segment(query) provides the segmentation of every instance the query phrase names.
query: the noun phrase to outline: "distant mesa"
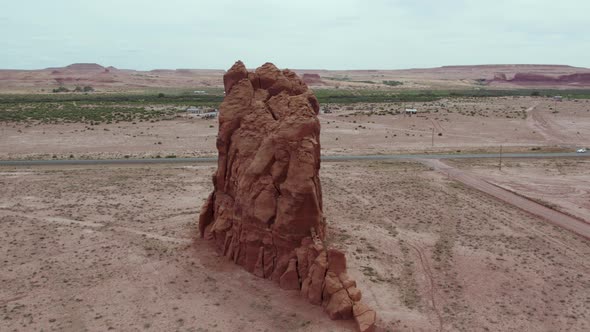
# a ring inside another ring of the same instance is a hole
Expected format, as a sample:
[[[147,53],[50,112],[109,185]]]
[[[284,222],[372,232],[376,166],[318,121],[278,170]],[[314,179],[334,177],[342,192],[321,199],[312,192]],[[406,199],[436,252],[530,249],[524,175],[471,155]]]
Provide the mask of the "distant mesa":
[[[495,73],[494,78],[495,81],[506,81],[507,79],[507,77],[505,73]]]
[[[452,86],[463,87],[471,86],[480,88],[487,85],[508,88],[531,87],[566,88],[590,88],[590,68],[576,67],[561,65],[497,64],[493,65],[453,66],[389,70],[332,70],[304,68],[292,70],[309,87],[339,87],[351,88],[355,86],[359,88],[378,87],[374,85],[364,84],[363,87],[326,78],[344,77],[353,82],[366,83],[393,82],[400,81],[407,82],[407,87],[439,89]],[[66,66],[38,69],[0,69],[0,91],[8,91],[41,90],[48,87],[55,87],[56,79],[65,84],[69,82],[76,84],[100,85],[107,90],[129,90],[166,87],[185,88],[191,89],[198,86],[223,87],[221,77],[227,72],[222,69],[202,69],[182,67],[175,69],[167,69],[163,68],[150,70],[122,69],[96,63],[74,63]]]
[[[168,73],[166,74],[171,74],[175,73],[175,70],[173,69],[154,69],[149,71],[150,73],[161,74]]]
[[[324,83],[321,78],[319,74],[308,73],[304,73],[302,76],[302,79],[305,84],[310,85],[324,85]]]
[[[520,72],[515,74],[513,78],[508,79],[505,73],[496,73],[494,77],[493,81],[498,82],[503,82],[522,85],[571,85],[586,86],[590,85],[590,73],[578,73],[556,76],[552,76],[533,73],[524,73]]]
[[[106,70],[106,68],[98,64],[94,63],[75,63],[65,67],[64,69],[75,71],[95,71],[102,72]]]

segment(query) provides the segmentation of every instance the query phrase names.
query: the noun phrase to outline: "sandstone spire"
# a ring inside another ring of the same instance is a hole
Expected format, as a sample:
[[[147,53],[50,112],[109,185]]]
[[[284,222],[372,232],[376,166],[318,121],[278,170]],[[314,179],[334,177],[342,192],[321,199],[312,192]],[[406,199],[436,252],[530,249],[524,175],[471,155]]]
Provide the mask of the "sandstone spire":
[[[257,276],[277,281],[282,289],[299,290],[313,304],[322,305],[332,319],[349,319],[358,316],[357,322],[361,331],[369,331],[374,328],[375,312],[360,302],[361,295],[354,282],[346,274],[346,262],[344,253],[324,247],[324,220],[322,206],[322,191],[319,177],[320,161],[320,125],[317,116],[320,107],[315,96],[295,73],[289,70],[279,70],[269,62],[249,73],[243,63],[238,60],[224,76],[225,97],[220,107],[217,144],[218,154],[218,168],[213,177],[214,190],[209,196],[201,211],[199,225],[201,236],[214,241],[218,251]]]

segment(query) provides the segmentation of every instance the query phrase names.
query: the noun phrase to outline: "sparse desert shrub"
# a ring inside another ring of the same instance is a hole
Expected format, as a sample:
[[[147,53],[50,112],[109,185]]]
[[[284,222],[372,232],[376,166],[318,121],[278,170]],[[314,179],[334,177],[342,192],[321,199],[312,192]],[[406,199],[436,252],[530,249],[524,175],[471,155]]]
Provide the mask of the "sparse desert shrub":
[[[63,86],[61,86],[52,90],[53,92],[54,93],[69,92],[70,90]]]
[[[399,81],[391,80],[385,80],[384,79],[383,84],[391,86],[396,86],[403,85],[403,82]]]

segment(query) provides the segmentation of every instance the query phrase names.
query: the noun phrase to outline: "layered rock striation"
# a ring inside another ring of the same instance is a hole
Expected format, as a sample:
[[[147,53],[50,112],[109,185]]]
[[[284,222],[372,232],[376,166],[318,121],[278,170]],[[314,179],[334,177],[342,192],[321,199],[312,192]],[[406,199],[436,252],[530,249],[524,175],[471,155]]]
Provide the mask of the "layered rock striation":
[[[214,189],[203,206],[199,219],[199,230],[202,237],[213,241],[218,251],[257,276],[274,280],[284,289],[297,290],[313,304],[322,305],[332,319],[356,319],[360,330],[367,331],[374,329],[375,312],[361,302],[361,293],[346,273],[346,260],[343,252],[324,246],[325,226],[322,205],[322,191],[319,177],[320,161],[320,126],[318,118],[319,104],[315,96],[295,73],[289,70],[279,70],[269,62],[249,73],[243,63],[238,60],[224,76],[225,97],[220,107],[217,144],[218,154],[218,168],[213,177]]]

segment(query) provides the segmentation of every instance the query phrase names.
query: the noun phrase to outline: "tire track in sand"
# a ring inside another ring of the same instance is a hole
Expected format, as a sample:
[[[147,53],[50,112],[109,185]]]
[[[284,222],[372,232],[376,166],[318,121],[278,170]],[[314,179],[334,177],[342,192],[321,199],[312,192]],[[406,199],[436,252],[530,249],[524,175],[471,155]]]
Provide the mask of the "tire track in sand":
[[[438,319],[439,325],[438,331],[441,332],[443,331],[443,320],[441,312],[437,305],[436,298],[437,292],[438,290],[436,286],[430,264],[426,255],[425,255],[423,250],[420,246],[407,242],[416,252],[419,258],[422,269],[424,272],[424,274],[428,280],[429,285],[428,294],[430,298],[431,305]]]

